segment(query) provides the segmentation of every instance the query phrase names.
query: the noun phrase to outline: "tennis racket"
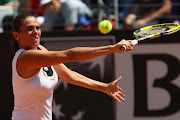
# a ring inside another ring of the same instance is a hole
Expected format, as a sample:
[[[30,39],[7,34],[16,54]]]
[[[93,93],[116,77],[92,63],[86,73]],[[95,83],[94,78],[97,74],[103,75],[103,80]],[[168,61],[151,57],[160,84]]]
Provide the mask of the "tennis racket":
[[[160,37],[166,35],[172,34],[178,31],[179,29],[180,31],[180,26],[179,24],[171,23],[165,23],[161,24],[158,24],[145,27],[139,29],[134,32],[133,33],[133,34],[136,39],[132,40],[132,44],[135,45],[136,45],[142,41],[147,40],[148,40]],[[120,48],[119,47],[120,51],[122,51],[122,52],[126,50],[126,46],[124,45],[123,44]]]

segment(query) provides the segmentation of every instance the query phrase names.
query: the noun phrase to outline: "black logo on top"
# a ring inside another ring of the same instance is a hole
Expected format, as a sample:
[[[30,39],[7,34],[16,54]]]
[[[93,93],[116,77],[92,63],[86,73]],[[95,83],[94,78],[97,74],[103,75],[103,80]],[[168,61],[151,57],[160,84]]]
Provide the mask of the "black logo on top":
[[[50,65],[49,67],[45,67],[44,66],[43,71],[46,72],[47,76],[50,76],[48,77],[53,76],[53,71]]]

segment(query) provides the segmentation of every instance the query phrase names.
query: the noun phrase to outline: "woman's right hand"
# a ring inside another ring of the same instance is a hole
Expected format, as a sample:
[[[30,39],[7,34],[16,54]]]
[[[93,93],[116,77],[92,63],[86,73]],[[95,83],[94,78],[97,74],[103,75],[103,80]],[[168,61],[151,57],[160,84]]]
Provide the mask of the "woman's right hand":
[[[121,53],[126,52],[133,50],[133,46],[135,45],[133,45],[131,40],[126,40],[122,39],[121,41],[116,44],[115,44],[114,48],[115,46],[115,52]],[[120,49],[121,45],[122,47],[123,45],[126,46],[126,50],[122,52]]]

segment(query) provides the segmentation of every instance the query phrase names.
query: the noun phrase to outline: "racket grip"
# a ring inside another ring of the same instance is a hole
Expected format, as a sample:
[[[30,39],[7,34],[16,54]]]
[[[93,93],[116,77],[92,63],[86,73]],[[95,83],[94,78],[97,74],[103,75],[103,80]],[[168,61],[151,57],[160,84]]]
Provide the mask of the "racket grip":
[[[122,52],[126,50],[126,46],[124,45],[123,44],[120,48],[119,47],[120,51],[122,51]],[[138,43],[138,40],[132,40],[132,44],[135,45],[139,44]]]
[[[126,50],[126,46],[124,45],[123,45],[119,48],[121,52],[125,51]]]

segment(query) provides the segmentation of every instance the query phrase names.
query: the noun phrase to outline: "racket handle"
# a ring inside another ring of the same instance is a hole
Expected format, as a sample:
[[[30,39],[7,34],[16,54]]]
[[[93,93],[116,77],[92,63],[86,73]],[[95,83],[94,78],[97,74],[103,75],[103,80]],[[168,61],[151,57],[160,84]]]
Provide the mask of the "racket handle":
[[[120,51],[122,51],[122,52],[126,50],[126,46],[124,45],[123,44],[120,48],[119,47]],[[133,47],[134,46],[138,44],[138,40],[132,40]]]
[[[132,40],[133,47],[134,46],[138,44],[138,40]]]

